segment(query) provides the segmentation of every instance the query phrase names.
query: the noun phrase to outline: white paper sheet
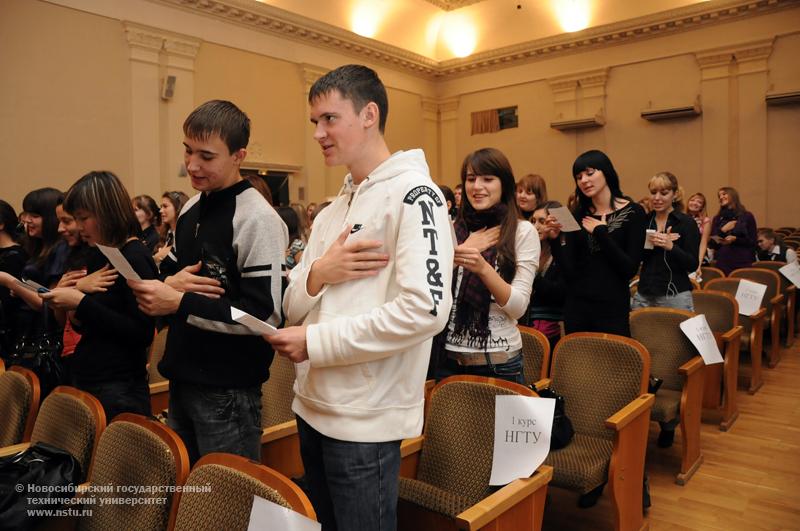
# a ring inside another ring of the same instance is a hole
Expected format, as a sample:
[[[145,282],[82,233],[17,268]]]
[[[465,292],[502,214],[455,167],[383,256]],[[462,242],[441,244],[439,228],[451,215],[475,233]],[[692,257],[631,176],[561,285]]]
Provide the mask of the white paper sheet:
[[[516,479],[530,477],[546,458],[549,452],[555,404],[555,399],[509,395],[496,396],[495,431],[492,468],[489,485],[505,485]]]
[[[796,286],[800,289],[800,266],[797,262],[793,262],[782,267],[778,270],[789,280]]]
[[[646,232],[646,237],[644,241],[644,249],[654,249],[654,245],[650,237],[651,234],[655,234],[657,231],[654,229],[647,229]]]
[[[716,340],[704,314],[701,314],[680,323],[680,328],[697,350],[706,365],[721,363],[724,361],[717,344]]]
[[[744,279],[740,279],[740,283],[735,297],[739,305],[739,314],[747,316],[753,315],[760,309],[767,286]]]
[[[274,335],[278,331],[275,327],[253,316],[234,307],[231,307],[231,319],[243,325],[252,331],[258,334]]]
[[[141,278],[136,272],[118,248],[110,247],[99,244],[97,244],[97,247],[109,261],[114,269],[127,280],[141,280]]]
[[[561,232],[568,232],[579,231],[581,228],[567,207],[548,208],[549,214],[554,216],[558,222],[562,225]]]
[[[276,530],[287,531],[321,531],[321,524],[304,516],[292,510],[281,506],[258,496],[254,496],[248,527],[247,531],[272,531]]]

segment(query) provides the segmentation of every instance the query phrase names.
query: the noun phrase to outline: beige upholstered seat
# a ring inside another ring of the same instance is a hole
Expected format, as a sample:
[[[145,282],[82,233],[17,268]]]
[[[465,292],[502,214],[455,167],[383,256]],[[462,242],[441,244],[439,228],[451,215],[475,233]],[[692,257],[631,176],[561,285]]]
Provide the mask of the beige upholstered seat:
[[[2,418],[0,422],[0,447],[8,446],[29,441],[34,422],[39,408],[40,390],[38,377],[30,370],[15,366],[4,372],[0,371],[0,410]]]
[[[784,297],[783,305],[782,320],[785,324],[785,330],[781,330],[784,335],[784,346],[789,347],[793,344],[795,335],[796,313],[796,286],[787,278],[779,272],[779,269],[785,266],[786,262],[772,261],[758,261],[753,264],[752,268],[761,268],[773,271],[779,276],[781,293]]]
[[[299,477],[303,475],[304,471],[299,449],[299,440],[295,418],[291,406],[294,396],[293,386],[295,378],[295,372],[294,363],[282,356],[276,354],[270,367],[270,377],[262,386],[262,441],[261,462],[265,465],[288,477]]]
[[[650,372],[650,355],[641,344],[632,339],[609,334],[575,333],[563,337],[554,351],[551,370],[551,388],[565,398],[565,409],[575,431],[574,439],[564,448],[551,451],[544,463],[554,466],[553,485],[585,494],[601,486],[608,480],[614,509],[615,528],[619,530],[639,530],[644,523],[642,508],[642,487],[647,436],[654,396],[646,393],[648,376]]]
[[[534,328],[518,325],[522,340],[523,366],[523,370],[525,385],[529,386],[534,384],[538,381],[547,377],[549,369],[550,351],[550,344],[546,336]]]
[[[43,402],[36,420],[31,438],[31,443],[44,442],[68,452],[81,464],[82,480],[90,475],[93,457],[100,436],[106,425],[105,413],[99,401],[90,394],[68,386],[57,386]]]
[[[546,484],[552,473],[550,467],[543,467],[530,478],[515,481],[498,491],[489,485],[492,463],[494,436],[495,397],[499,395],[512,395],[535,396],[531,390],[523,386],[498,379],[473,376],[454,376],[441,381],[432,391],[423,436],[404,442],[404,458],[414,460],[414,466],[402,467],[399,488],[398,529],[432,529],[479,528],[468,524],[478,518],[485,525],[499,517],[502,513],[497,506],[513,492],[525,492],[519,503],[528,503],[532,509],[526,520],[517,523],[518,527],[505,527],[498,522],[490,529],[538,529],[541,525]],[[416,451],[405,451],[414,445]],[[516,505],[507,500],[504,505]]]
[[[702,278],[701,286],[705,289],[707,282],[714,279],[720,278],[724,278],[726,275],[722,270],[715,267],[707,266],[701,266],[701,280]]]
[[[740,343],[739,380],[745,379],[749,394],[755,394],[763,384],[761,369],[762,365],[764,324],[766,310],[763,306],[752,316],[738,315],[739,323],[742,327],[742,331]],[[709,281],[705,286],[704,290],[717,291],[723,292],[735,297],[741,279],[728,277]],[[749,367],[745,364],[749,359]]]
[[[721,412],[720,431],[728,431],[737,419],[739,414],[736,389],[738,380],[740,343],[743,329],[738,323],[738,304],[733,296],[728,293],[707,289],[693,292],[693,302],[696,313],[705,315],[711,329],[714,333],[724,359],[722,366],[718,364],[707,366],[704,371],[704,391],[703,407]]]
[[[772,368],[776,367],[780,360],[780,339],[781,318],[784,311],[784,297],[781,292],[780,274],[767,269],[750,267],[733,270],[730,275],[731,278],[742,278],[768,286],[763,298],[762,305],[766,311],[764,330],[770,329],[770,347],[768,353],[768,366]]]
[[[704,362],[680,328],[680,323],[695,316],[692,312],[668,308],[644,308],[633,311],[630,315],[631,336],[644,345],[651,355],[651,375],[663,379],[662,385],[656,394],[651,417],[654,421],[667,423],[679,420],[682,437],[682,456],[681,469],[676,478],[677,484],[684,485],[698,469],[704,458],[700,446],[700,425],[702,409]]]
[[[171,513],[175,512],[174,489],[168,490],[184,483],[188,474],[189,460],[185,446],[176,433],[159,422],[135,414],[121,414],[105,429],[98,445],[93,469],[88,481],[93,485],[133,486],[140,487],[163,486],[166,490],[153,492],[144,489],[137,493],[100,491],[93,493],[96,501],[89,506],[92,510],[92,517],[80,519],[79,529],[87,531],[122,530],[160,531],[168,528]],[[120,496],[148,500],[134,505],[119,503],[102,503],[103,499],[116,498]]]
[[[173,529],[180,531],[247,531],[254,496],[258,496],[295,511],[312,519],[316,519],[311,503],[299,488],[286,477],[264,466],[236,455],[215,453],[206,455],[196,463],[186,482],[186,488],[179,498],[176,521]]]

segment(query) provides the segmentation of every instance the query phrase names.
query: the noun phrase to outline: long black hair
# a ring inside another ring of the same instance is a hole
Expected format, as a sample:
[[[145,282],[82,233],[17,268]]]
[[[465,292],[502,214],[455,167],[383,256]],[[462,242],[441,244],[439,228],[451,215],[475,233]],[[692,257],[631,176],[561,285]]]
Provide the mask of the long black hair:
[[[25,248],[32,261],[39,267],[45,263],[54,247],[61,240],[58,231],[58,220],[55,210],[57,205],[63,198],[63,193],[55,188],[48,187],[30,191],[23,200],[23,211],[42,217],[42,233],[41,238],[32,238],[25,234]]]
[[[611,161],[607,155],[601,151],[597,150],[591,150],[585,152],[576,158],[572,167],[572,173],[576,183],[575,191],[577,202],[576,209],[574,213],[578,219],[579,219],[591,213],[593,205],[591,198],[585,196],[577,185],[578,176],[581,172],[590,168],[602,171],[611,194],[610,207],[614,211],[614,206],[617,199],[628,199],[621,191],[620,186],[619,177]]]

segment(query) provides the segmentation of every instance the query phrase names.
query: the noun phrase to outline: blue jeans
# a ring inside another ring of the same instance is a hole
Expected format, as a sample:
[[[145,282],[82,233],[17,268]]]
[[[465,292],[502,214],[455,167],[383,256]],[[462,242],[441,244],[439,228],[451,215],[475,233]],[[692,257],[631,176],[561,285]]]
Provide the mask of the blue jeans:
[[[400,457],[400,441],[373,443],[363,443],[343,441],[328,437],[318,432],[298,416],[297,421],[301,452],[309,494],[323,531],[395,531],[397,524],[397,509]]]
[[[86,384],[74,382],[76,387],[93,395],[100,401],[105,413],[107,423],[111,422],[116,416],[122,413],[133,413],[143,415],[148,417],[152,416],[149,389],[146,379],[144,378],[119,381],[94,382]]]
[[[504,363],[492,365],[461,365],[455,360],[447,358],[437,371],[436,378],[437,381],[453,375],[474,375],[498,378],[524,385],[523,362],[522,353]]]
[[[694,311],[692,293],[691,291],[684,291],[671,296],[667,295],[659,296],[646,295],[638,292],[633,296],[631,307],[632,310],[649,307],[663,307],[687,310],[692,312]]]
[[[184,440],[192,463],[208,453],[221,452],[236,454],[260,462],[261,433],[261,387],[237,388],[223,388],[179,382],[172,380],[170,386],[168,424]]]

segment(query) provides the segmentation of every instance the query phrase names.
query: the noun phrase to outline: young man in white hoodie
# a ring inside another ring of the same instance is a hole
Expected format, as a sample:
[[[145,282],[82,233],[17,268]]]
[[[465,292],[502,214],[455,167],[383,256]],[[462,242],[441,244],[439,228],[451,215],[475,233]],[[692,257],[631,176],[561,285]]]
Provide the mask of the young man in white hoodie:
[[[345,165],[350,172],[337,199],[318,216],[300,264],[291,271],[283,306],[289,326],[266,338],[278,352],[296,363],[293,409],[297,416],[302,456],[311,498],[324,530],[395,530],[401,440],[421,434],[424,402],[423,395],[432,337],[445,327],[450,311],[453,245],[446,203],[430,176],[422,150],[390,153],[383,136],[388,109],[386,90],[374,70],[358,65],[346,65],[326,74],[313,85],[309,93],[310,117],[327,166]]]

